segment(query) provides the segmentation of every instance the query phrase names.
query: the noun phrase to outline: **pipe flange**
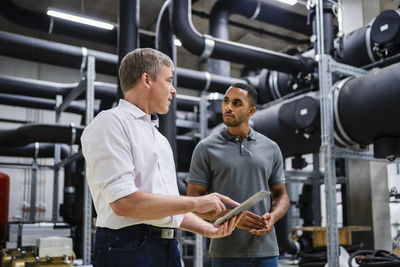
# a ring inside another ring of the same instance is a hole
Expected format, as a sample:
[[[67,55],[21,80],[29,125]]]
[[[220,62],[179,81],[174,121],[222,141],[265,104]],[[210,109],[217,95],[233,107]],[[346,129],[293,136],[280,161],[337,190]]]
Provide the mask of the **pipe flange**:
[[[258,16],[260,14],[261,8],[261,3],[259,0],[257,3],[257,6],[253,14],[249,19],[251,20],[255,20]]]
[[[365,43],[368,55],[369,58],[372,63],[376,61],[374,57],[373,52],[371,45],[371,27],[369,24],[366,29],[365,36]]]
[[[201,59],[206,59],[210,57],[213,51],[215,46],[215,42],[212,36],[204,34],[203,36],[204,38],[204,49],[201,55],[200,56]]]
[[[82,47],[81,54],[82,52],[82,59],[80,69],[81,76],[83,75],[84,69],[85,71],[88,55],[88,51],[86,47]]]
[[[279,91],[278,80],[278,72],[276,71],[271,71],[270,74],[268,81],[270,89],[270,91],[274,99],[279,99],[282,97]]]
[[[333,87],[333,95],[334,121],[338,132],[334,131],[334,136],[337,142],[346,147],[347,146],[352,147],[350,148],[356,149],[360,145],[357,143],[352,139],[350,137],[346,132],[344,129],[339,116],[338,100],[340,92],[340,91],[347,82],[356,77],[350,76],[336,83]]]
[[[74,123],[72,123],[70,124],[71,130],[71,138],[70,145],[72,148],[72,144],[73,146],[76,140],[76,131],[77,133],[76,127]]]
[[[38,157],[40,148],[40,144],[39,142],[35,142],[34,145],[34,159],[35,161]]]
[[[204,72],[205,77],[206,79],[206,83],[202,91],[204,92],[208,91],[209,87],[210,89],[211,83],[211,74],[208,72]]]

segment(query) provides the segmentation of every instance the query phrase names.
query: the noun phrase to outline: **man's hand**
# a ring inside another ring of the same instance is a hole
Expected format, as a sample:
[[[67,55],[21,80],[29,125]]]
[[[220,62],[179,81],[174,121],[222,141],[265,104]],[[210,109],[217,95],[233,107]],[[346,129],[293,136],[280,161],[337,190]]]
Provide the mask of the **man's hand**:
[[[234,207],[240,205],[237,202],[223,195],[217,193],[214,193],[210,194],[198,197],[195,197],[195,206],[193,210],[193,212],[201,214],[202,213],[208,213],[214,216],[217,216],[222,213],[226,210],[226,208],[225,204],[227,204]]]
[[[244,230],[248,230],[255,229],[255,230],[264,229],[266,226],[267,228],[267,222],[261,217],[249,211],[245,211],[243,212],[243,216],[242,218],[238,224],[237,227]]]
[[[241,214],[232,217],[228,220],[218,226],[214,226],[210,224],[209,229],[206,235],[204,236],[211,238],[219,238],[227,236],[231,234],[243,216],[243,213],[239,213]]]
[[[272,213],[266,213],[261,217],[264,221],[266,225],[263,228],[259,229],[252,229],[248,231],[251,233],[257,235],[265,235],[269,233],[272,229],[276,221],[276,219]]]

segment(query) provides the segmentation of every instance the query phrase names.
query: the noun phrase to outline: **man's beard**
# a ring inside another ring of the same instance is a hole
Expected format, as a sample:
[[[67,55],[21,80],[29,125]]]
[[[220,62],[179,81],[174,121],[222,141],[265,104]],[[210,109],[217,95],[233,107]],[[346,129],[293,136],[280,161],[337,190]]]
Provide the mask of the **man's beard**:
[[[241,122],[240,121],[236,121],[236,120],[231,122],[227,121],[224,120],[223,122],[226,126],[231,127],[235,127],[239,125],[240,125]]]

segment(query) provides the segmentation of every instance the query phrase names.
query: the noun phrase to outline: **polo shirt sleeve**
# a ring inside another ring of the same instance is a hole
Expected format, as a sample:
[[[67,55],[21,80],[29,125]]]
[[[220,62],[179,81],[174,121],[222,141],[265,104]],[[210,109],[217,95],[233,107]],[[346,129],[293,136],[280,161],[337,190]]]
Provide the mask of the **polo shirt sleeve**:
[[[133,193],[138,190],[135,184],[133,157],[131,149],[133,149],[125,132],[122,124],[117,117],[111,114],[99,114],[95,121],[86,128],[81,138],[83,154],[86,160],[88,172],[88,180],[91,190],[95,190],[109,203]]]
[[[202,186],[208,187],[210,174],[210,170],[208,160],[207,153],[205,147],[204,142],[199,142],[201,143],[198,143],[194,150],[192,155],[189,173],[189,178],[188,176],[187,183],[190,184],[194,184]]]
[[[281,152],[277,144],[275,144],[274,154],[274,158],[273,167],[269,181],[269,185],[272,186],[281,184],[285,184],[285,179],[283,167],[283,160]]]

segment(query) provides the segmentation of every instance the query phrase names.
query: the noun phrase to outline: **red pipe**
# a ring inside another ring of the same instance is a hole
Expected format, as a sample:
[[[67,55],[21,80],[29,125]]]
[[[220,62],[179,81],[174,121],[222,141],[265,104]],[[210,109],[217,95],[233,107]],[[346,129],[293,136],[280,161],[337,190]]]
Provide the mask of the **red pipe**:
[[[0,172],[0,247],[4,247],[5,249],[8,218],[9,200],[9,192],[10,180],[9,176],[5,174]]]

